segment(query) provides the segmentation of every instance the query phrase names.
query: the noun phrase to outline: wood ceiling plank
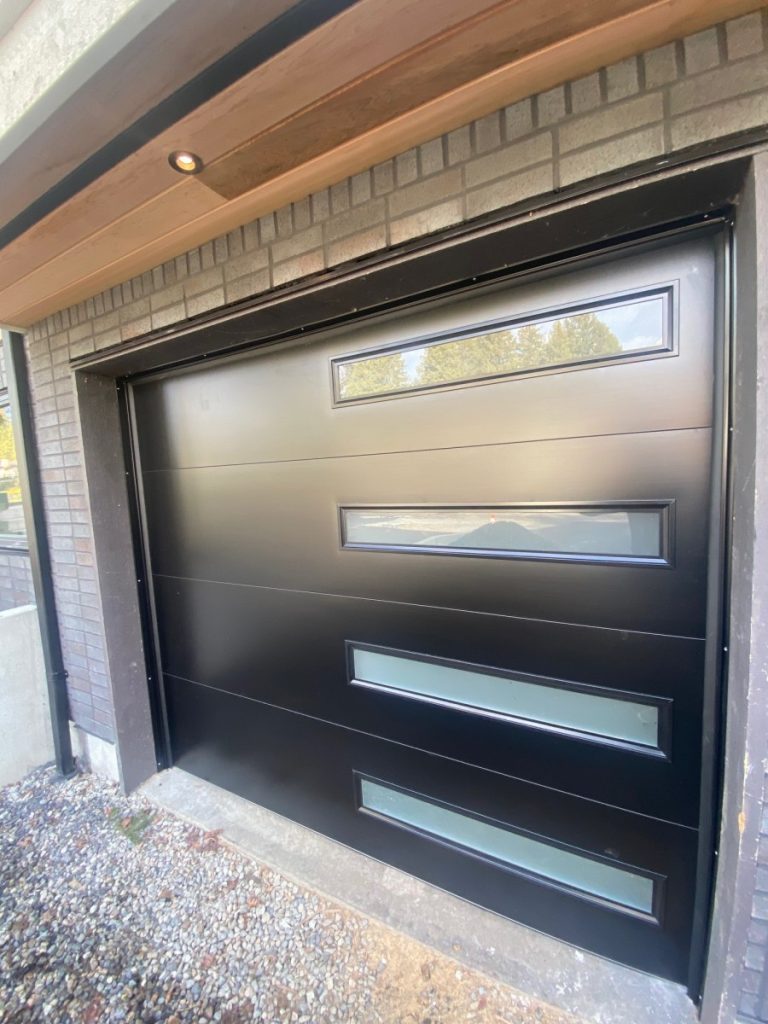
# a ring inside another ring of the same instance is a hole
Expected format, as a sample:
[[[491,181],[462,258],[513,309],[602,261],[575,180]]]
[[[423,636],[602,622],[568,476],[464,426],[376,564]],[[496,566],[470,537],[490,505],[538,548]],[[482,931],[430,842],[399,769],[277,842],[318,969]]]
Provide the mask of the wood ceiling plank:
[[[646,0],[595,0],[588,4],[575,4],[570,0],[514,0],[458,28],[437,45],[417,48],[368,75],[363,81],[355,82],[329,99],[317,102],[232,153],[208,165],[199,177],[203,182],[230,200],[318,155],[484,75],[548,47],[561,38],[574,36],[605,22],[648,5]]]
[[[8,291],[19,304],[34,304],[39,297],[41,280],[45,282],[46,290],[53,295],[66,295],[72,283],[72,267],[76,268],[77,277],[86,280],[94,280],[127,254],[145,250],[148,237],[168,229],[172,225],[197,223],[203,217],[226,205],[225,201],[193,178],[186,178],[177,188],[154,199],[100,231],[16,283]],[[6,317],[6,322],[17,324],[21,321]],[[81,289],[79,293],[83,298],[88,297]]]
[[[0,162],[0,222],[4,225],[112,139],[117,125],[130,125],[183,84],[295,4],[298,0],[216,0],[177,0],[170,9],[162,14],[59,108],[51,122],[35,132]]]
[[[100,251],[106,262],[65,255],[0,291],[0,318],[21,326],[128,278],[214,236],[441,133],[517,99],[548,88],[568,78],[575,78],[607,64],[763,5],[745,0],[715,0],[705,7],[697,0],[658,0],[644,8],[558,42],[467,83],[302,164],[234,199],[175,222],[162,205],[153,208],[154,217],[142,218],[143,228],[128,230],[130,214],[102,234],[111,243]],[[55,287],[47,273],[54,265],[58,266]],[[78,248],[81,254],[87,253],[87,243]],[[142,235],[146,225],[154,229]]]
[[[114,169],[30,228],[22,237],[5,247],[0,265],[0,290],[39,266],[42,251],[50,261],[111,222],[163,194],[177,188],[183,179],[167,165],[167,154],[178,149],[190,149],[201,154],[207,162],[233,149],[247,133],[261,132],[318,98],[318,94],[335,94],[341,86],[364,76],[374,67],[391,62],[402,50],[433,38],[442,25],[449,30],[466,19],[466,0],[364,0],[262,65],[124,160]],[[386,30],[389,18],[409,23],[407,41]],[[478,9],[497,7],[501,0],[476,0]],[[80,114],[84,124],[89,117],[87,109]]]

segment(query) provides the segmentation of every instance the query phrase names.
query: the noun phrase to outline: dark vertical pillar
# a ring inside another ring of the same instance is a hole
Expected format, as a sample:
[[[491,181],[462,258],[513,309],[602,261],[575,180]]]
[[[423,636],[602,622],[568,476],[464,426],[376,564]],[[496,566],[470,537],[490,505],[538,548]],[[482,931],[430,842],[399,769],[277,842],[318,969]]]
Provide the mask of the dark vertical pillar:
[[[40,479],[23,335],[13,331],[2,331],[8,391],[14,418],[14,432],[30,559],[41,634],[48,689],[56,764],[59,772],[66,777],[73,774],[75,769],[70,740],[66,674],[63,661],[56,609],[44,506]]]

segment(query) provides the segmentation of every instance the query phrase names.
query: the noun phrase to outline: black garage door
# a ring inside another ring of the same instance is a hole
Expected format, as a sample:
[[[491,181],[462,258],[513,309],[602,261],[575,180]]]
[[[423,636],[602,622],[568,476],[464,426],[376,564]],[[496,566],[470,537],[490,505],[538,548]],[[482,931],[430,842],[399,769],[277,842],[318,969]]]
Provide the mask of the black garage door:
[[[169,743],[174,763],[355,847],[526,924],[654,973],[685,979],[696,897],[713,440],[715,248],[710,238],[692,236],[654,249],[624,251],[321,336],[134,383],[134,417]]]

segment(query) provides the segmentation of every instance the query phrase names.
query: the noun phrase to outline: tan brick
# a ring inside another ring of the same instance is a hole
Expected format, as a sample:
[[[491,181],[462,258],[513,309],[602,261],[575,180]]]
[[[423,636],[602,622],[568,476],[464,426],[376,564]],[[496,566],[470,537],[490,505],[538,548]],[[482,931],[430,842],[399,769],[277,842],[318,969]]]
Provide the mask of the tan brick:
[[[70,346],[70,359],[74,359],[94,351],[94,339],[89,337],[75,343]]]
[[[399,189],[389,196],[389,209],[391,217],[397,217],[412,210],[431,205],[462,190],[462,181],[460,168],[452,168],[408,187]]]
[[[461,198],[456,198],[410,215],[392,222],[390,226],[390,236],[393,244],[398,244],[412,238],[422,236],[463,221],[463,204]]]
[[[114,346],[119,345],[121,341],[121,332],[119,327],[114,327],[116,328],[94,335],[94,349],[99,350]]]
[[[658,125],[615,139],[609,140],[603,143],[561,158],[560,165],[560,178],[563,185],[584,180],[606,172],[663,154],[664,150],[664,140],[663,127]]]
[[[350,180],[351,199],[353,205],[358,205],[367,202],[371,197],[371,172],[367,170],[353,176]]]
[[[377,165],[373,168],[374,192],[377,196],[391,192],[394,187],[394,162],[390,160]]]
[[[313,223],[318,223],[327,219],[330,215],[330,193],[328,189],[324,189],[315,193],[311,197],[312,219]]]
[[[77,342],[93,334],[93,325],[92,321],[88,320],[71,328],[69,332],[69,343]]]
[[[264,269],[254,273],[241,276],[226,284],[226,302],[234,302],[255,295],[260,294],[268,290],[270,285],[269,269]]]
[[[151,309],[149,296],[134,301],[122,307],[120,311],[120,322],[130,322],[138,318],[149,314]]]
[[[216,266],[187,279],[183,283],[183,289],[186,297],[193,296],[223,285],[223,270],[221,266]]]
[[[466,160],[471,156],[471,138],[469,125],[465,125],[447,134],[448,164],[451,166]]]
[[[599,73],[596,72],[570,83],[571,107],[574,114],[581,114],[598,107],[602,101]]]
[[[296,231],[302,231],[309,227],[312,221],[311,219],[310,202],[308,197],[293,203],[293,217],[294,227]]]
[[[136,320],[126,323],[121,326],[120,332],[122,341],[128,341],[149,332],[152,328],[151,317],[147,315]]]
[[[395,157],[395,164],[396,178],[398,186],[402,186],[416,180],[418,176],[417,149],[411,149]]]
[[[427,176],[437,173],[444,168],[443,138],[439,137],[421,145],[419,148],[419,155],[422,175]]]
[[[653,89],[676,80],[678,76],[678,67],[676,47],[675,43],[670,43],[654,49],[644,54],[642,59],[644,64],[646,88]]]
[[[283,261],[319,247],[322,243],[322,227],[318,224],[304,231],[296,234],[286,239],[274,242],[272,246],[273,257],[275,261]]]
[[[480,154],[496,148],[501,144],[501,123],[499,113],[500,112],[496,111],[474,122],[475,134],[475,142],[476,152]]]
[[[325,226],[326,238],[330,241],[334,241],[347,235],[354,234],[383,222],[385,218],[386,206],[385,200],[381,198],[369,202],[361,206],[355,207],[346,213],[335,216],[328,221]]]
[[[726,23],[727,56],[729,60],[735,60],[758,53],[762,52],[763,44],[762,11],[757,11],[739,18],[734,19]]]
[[[562,119],[565,115],[565,87],[561,85],[540,94],[536,98],[537,117],[539,126],[545,126],[550,125]]]
[[[333,185],[330,189],[331,209],[333,214],[341,213],[349,209],[350,203],[350,192],[348,179],[339,183]]]
[[[113,311],[96,318],[93,323],[93,328],[94,334],[99,334],[113,330],[119,325],[119,312]]]
[[[740,97],[673,119],[671,126],[672,148],[678,149],[730,133],[768,124],[768,93],[763,92],[750,96]]]
[[[543,162],[552,158],[553,149],[551,132],[547,131],[509,145],[494,153],[473,160],[465,166],[465,177],[467,189],[478,185],[520,170],[534,164]]]
[[[681,81],[670,88],[670,101],[672,114],[677,114],[711,104],[720,103],[730,98],[768,88],[768,61],[761,55],[721,67],[693,78]]]
[[[717,28],[710,28],[703,31],[696,33],[685,38],[683,44],[686,74],[693,75],[717,66],[720,60]]]
[[[250,251],[235,259],[230,260],[224,267],[224,277],[227,282],[233,281],[240,277],[253,275],[257,271],[267,268],[269,263],[268,252],[265,248]]]
[[[561,152],[583,147],[590,144],[650,123],[661,120],[663,115],[663,101],[660,93],[653,93],[634,98],[563,124],[559,129],[559,140]]]
[[[466,198],[467,216],[471,218],[492,210],[521,201],[532,196],[547,193],[553,189],[553,170],[551,164],[544,164],[508,178],[501,180],[469,193]]]
[[[184,295],[184,288],[182,284],[177,284],[150,295],[149,298],[150,308],[153,312],[174,304],[182,300]]]
[[[606,76],[607,97],[609,102],[621,100],[637,93],[639,88],[638,67],[637,58],[633,56],[607,67],[605,72]]]
[[[357,258],[367,253],[382,249],[386,246],[386,226],[382,224],[347,237],[330,245],[328,249],[328,265],[333,265]]]
[[[506,137],[510,140],[527,134],[533,130],[533,123],[532,102],[530,98],[526,98],[506,107],[504,111],[504,121]]]
[[[186,314],[185,304],[181,302],[175,305],[167,307],[152,314],[151,319],[152,330],[157,329],[179,322],[185,318]]]
[[[310,253],[306,253],[276,265],[273,270],[273,283],[275,287],[319,271],[324,268],[324,257],[321,249]]]
[[[286,205],[275,212],[275,219],[278,238],[284,238],[293,235],[295,229],[294,226],[291,205]]]
[[[224,287],[223,286],[188,298],[186,304],[187,317],[195,316],[221,306],[224,304]]]

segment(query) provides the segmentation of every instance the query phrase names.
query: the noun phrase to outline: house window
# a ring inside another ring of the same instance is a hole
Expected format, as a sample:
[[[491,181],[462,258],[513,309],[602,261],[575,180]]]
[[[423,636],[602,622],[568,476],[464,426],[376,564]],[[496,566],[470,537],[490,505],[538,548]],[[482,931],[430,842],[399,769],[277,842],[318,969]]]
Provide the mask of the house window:
[[[0,399],[0,548],[19,550],[27,548],[26,534],[15,442],[13,421],[10,406],[7,400]]]

